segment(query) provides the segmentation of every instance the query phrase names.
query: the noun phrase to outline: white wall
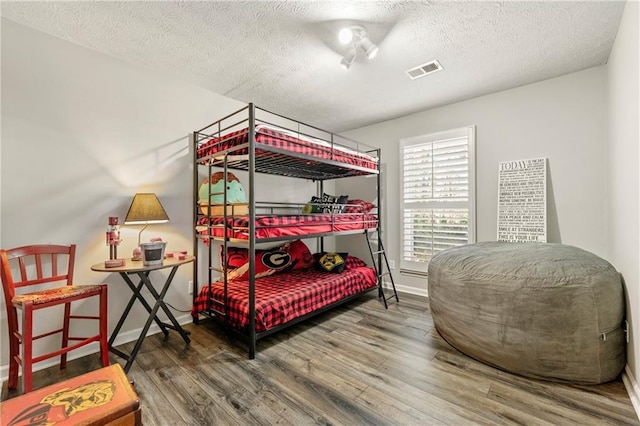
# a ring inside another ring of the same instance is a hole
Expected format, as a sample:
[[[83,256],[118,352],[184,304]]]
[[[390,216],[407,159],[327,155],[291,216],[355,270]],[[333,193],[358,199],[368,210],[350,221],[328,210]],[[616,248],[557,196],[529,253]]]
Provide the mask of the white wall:
[[[472,125],[476,126],[477,241],[496,240],[497,214],[497,185],[498,165],[500,161],[547,157],[549,170],[548,185],[548,241],[574,245],[602,256],[606,253],[605,213],[606,187],[606,71],[604,67],[597,67],[568,75],[442,107],[347,132],[347,136],[382,148],[382,159],[386,170],[383,200],[386,209],[385,232],[386,249],[390,258],[398,264],[400,239],[398,141],[404,138]],[[396,285],[403,290],[426,295],[427,281],[395,273]],[[359,185],[341,181],[336,184],[336,191],[343,194],[360,195]],[[341,241],[342,246],[353,253],[360,249],[352,237]],[[420,90],[418,79],[416,90]]]
[[[633,400],[637,411],[640,410],[639,391],[636,381],[640,364],[640,340],[636,337],[640,329],[640,229],[639,225],[640,217],[639,201],[640,197],[640,152],[639,148],[640,140],[639,122],[640,110],[640,88],[639,81],[640,71],[639,20],[640,8],[638,2],[627,2],[608,65],[608,118],[609,122],[608,145],[607,227],[608,237],[608,259],[621,273],[625,280],[627,301],[627,318],[631,325],[630,341],[627,354],[628,373],[635,388]]]
[[[105,244],[105,232],[108,216],[118,216],[122,222],[135,192],[156,192],[171,220],[166,225],[152,225],[143,233],[143,240],[159,235],[168,242],[167,250],[192,250],[192,170],[189,142],[190,133],[242,106],[239,102],[211,92],[139,69],[109,57],[2,19],[2,139],[0,213],[0,246],[6,248],[39,243],[77,243],[76,283],[109,283],[109,330],[113,329],[131,294],[119,275],[91,272],[90,266],[108,259],[109,251]],[[267,177],[259,180],[263,185],[257,190],[257,200],[269,199],[272,194],[285,195],[291,201],[307,201],[315,191],[315,184]],[[192,306],[186,283],[192,278],[192,267],[184,266],[178,272],[166,300],[178,309],[189,311]],[[146,318],[146,310],[137,304],[120,334],[127,340],[135,339]],[[0,296],[0,357],[1,373],[5,377],[8,360],[5,302]],[[123,242],[119,248],[120,257],[131,256],[140,226],[122,226]],[[152,280],[164,281],[168,271],[152,273]],[[192,320],[187,312],[174,312],[183,322]],[[51,315],[40,319],[40,325],[55,322]],[[79,309],[89,309],[90,302]]]

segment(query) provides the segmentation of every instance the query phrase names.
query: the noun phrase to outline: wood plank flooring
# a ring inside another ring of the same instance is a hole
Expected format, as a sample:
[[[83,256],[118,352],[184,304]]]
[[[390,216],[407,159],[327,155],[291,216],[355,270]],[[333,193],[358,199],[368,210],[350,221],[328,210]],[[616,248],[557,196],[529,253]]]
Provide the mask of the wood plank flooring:
[[[140,397],[145,425],[305,425],[309,424],[338,425],[423,425],[512,424],[545,425],[573,424],[586,425],[640,425],[621,379],[598,386],[567,385],[528,379],[497,370],[465,356],[446,343],[434,329],[426,298],[401,294],[399,304],[392,303],[386,311],[374,293],[259,341],[256,360],[247,360],[246,344],[229,337],[219,326],[209,323],[185,326],[191,333],[192,343],[188,347],[173,331],[165,342],[161,333],[147,338],[129,374]],[[70,362],[66,372],[55,367],[35,373],[34,386],[40,387],[99,367],[99,358],[95,355]],[[4,383],[2,399],[16,395],[8,392]],[[112,354],[112,362],[124,362]],[[130,352],[132,343],[121,348]]]

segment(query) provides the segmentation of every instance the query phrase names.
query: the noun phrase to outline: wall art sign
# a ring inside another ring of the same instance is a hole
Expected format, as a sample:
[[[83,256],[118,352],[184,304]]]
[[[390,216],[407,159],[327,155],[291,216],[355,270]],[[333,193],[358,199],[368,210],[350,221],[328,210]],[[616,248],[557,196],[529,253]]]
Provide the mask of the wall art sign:
[[[499,162],[498,226],[497,240],[508,242],[547,242],[547,234],[546,169],[547,162],[546,158]]]

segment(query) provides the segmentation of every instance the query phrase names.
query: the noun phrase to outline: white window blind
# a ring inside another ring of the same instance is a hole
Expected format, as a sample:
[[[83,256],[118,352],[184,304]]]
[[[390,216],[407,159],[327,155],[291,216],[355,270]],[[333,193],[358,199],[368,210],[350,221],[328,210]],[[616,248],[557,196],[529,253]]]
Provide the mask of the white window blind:
[[[475,241],[475,151],[475,128],[471,126],[463,128],[401,140],[400,146],[401,174],[401,209],[402,213],[401,236],[401,270],[420,273],[426,273],[429,260],[438,251]]]

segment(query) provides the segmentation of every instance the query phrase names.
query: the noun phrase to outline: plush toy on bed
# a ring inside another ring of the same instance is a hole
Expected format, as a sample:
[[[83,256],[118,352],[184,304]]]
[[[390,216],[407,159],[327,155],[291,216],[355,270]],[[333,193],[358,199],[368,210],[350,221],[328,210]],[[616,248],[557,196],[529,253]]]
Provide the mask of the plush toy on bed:
[[[199,201],[204,203],[209,202],[213,204],[222,204],[224,200],[224,194],[223,194],[225,182],[227,186],[227,203],[246,203],[246,196],[242,185],[237,177],[232,172],[227,172],[227,178],[226,183],[223,178],[224,174],[223,172],[216,172],[211,175],[211,177],[204,180],[199,189]],[[210,193],[217,194],[209,197]]]
[[[224,191],[226,184],[227,198],[227,204],[246,203],[247,199],[244,189],[238,178],[232,172],[227,172],[226,182],[224,178],[224,172],[214,172],[210,178],[206,178],[200,186],[199,191],[199,201],[203,213],[207,214],[208,203],[214,205],[219,204],[223,204],[224,200]],[[243,208],[227,209],[228,214],[246,214],[239,211],[246,211],[246,205]],[[213,212],[213,214],[222,214],[220,209],[215,209],[220,211],[220,213]]]

